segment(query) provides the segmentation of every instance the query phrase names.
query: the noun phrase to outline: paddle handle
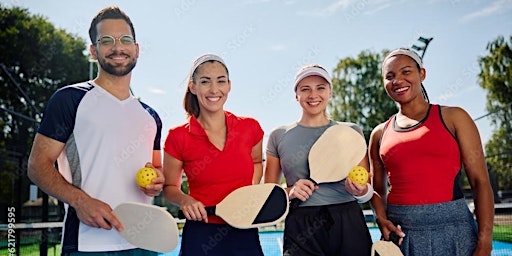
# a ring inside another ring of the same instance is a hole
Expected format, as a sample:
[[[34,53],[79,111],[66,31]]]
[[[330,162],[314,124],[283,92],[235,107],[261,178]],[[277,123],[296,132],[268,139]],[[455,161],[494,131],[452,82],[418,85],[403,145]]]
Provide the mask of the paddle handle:
[[[293,210],[299,207],[299,206],[302,201],[299,199],[297,198],[295,198],[291,200],[290,203],[290,210]]]
[[[394,232],[390,232],[389,237],[389,241],[393,242],[396,246],[399,246],[399,241],[400,237],[395,233]]]
[[[302,202],[300,199],[296,198],[295,198],[290,201],[290,210],[293,210],[297,208]],[[307,179],[313,182],[315,186],[319,184],[314,180],[312,178],[308,177]]]
[[[208,216],[216,215],[215,213],[216,209],[216,206],[208,206],[210,207],[205,207],[205,211],[206,210]],[[186,219],[186,217],[181,209],[180,211],[179,209],[178,214],[178,218],[181,219]]]
[[[207,211],[207,216],[211,216],[216,215],[216,206],[208,206],[210,207],[205,207],[206,213]]]

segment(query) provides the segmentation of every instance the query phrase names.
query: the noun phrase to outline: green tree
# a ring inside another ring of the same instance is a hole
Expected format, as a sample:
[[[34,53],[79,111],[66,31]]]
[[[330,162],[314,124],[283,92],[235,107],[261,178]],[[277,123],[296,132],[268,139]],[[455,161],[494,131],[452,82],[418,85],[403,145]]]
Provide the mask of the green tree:
[[[381,62],[387,51],[383,51],[382,54],[375,53],[365,50],[358,54],[357,58],[348,57],[340,60],[333,72],[332,83],[333,81],[333,96],[329,106],[329,112],[334,120],[355,122],[362,127],[367,141],[373,128],[379,124],[387,120],[390,116],[398,111],[396,104],[389,98],[383,86],[381,71]]]
[[[499,37],[487,45],[487,54],[479,59],[479,63],[481,70],[479,74],[480,86],[488,91],[486,107],[487,111],[491,113],[490,117],[492,124],[495,128],[491,138],[485,146],[487,159],[496,178],[499,189],[504,189],[508,190],[512,189],[512,87],[512,36],[508,37],[508,43],[503,36]]]
[[[31,15],[28,10],[17,7],[7,8],[0,4],[0,114],[1,118],[0,127],[0,177],[12,177],[13,182],[9,182],[9,189],[0,189],[0,202],[15,204],[15,201],[27,199],[18,197],[22,193],[26,198],[29,182],[26,176],[26,162],[38,122],[41,118],[41,114],[48,99],[56,89],[62,86],[88,79],[88,60],[85,54],[86,46],[85,40],[67,33],[63,30],[57,29],[43,17],[38,15]],[[15,191],[19,195],[13,195],[11,191]],[[13,189],[11,184],[15,184]]]

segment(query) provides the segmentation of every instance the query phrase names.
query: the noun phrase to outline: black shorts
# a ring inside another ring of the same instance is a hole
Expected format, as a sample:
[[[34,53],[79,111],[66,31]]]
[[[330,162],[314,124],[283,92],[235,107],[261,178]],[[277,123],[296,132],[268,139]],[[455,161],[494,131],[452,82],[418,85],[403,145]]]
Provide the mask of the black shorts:
[[[300,207],[288,213],[285,224],[283,251],[285,256],[311,256],[318,255],[369,256],[371,252],[372,241],[362,210],[355,201],[341,204],[322,206]]]

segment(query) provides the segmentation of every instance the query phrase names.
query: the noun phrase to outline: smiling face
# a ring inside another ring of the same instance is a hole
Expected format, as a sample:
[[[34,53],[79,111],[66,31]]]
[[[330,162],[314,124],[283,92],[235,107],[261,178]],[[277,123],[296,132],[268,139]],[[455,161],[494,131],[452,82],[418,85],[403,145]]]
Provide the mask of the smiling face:
[[[191,93],[197,96],[200,110],[199,113],[223,111],[223,107],[227,99],[231,86],[226,68],[220,63],[216,61],[208,61],[198,66],[194,74],[193,80],[189,82],[189,88]]]
[[[424,99],[421,90],[421,83],[425,78],[426,73],[424,68],[418,68],[418,64],[410,57],[403,55],[397,55],[387,59],[383,65],[383,81],[387,94],[395,101],[401,104],[407,103],[417,98]]]
[[[303,110],[303,113],[312,116],[320,114],[325,115],[328,102],[332,95],[332,90],[331,90],[328,82],[323,78],[319,76],[314,75],[306,77],[299,82],[297,86],[296,93],[296,98]]]
[[[107,73],[116,76],[123,76],[128,74],[132,71],[136,64],[139,52],[138,44],[134,42],[130,44],[123,43],[119,40],[122,36],[127,35],[133,36],[129,25],[124,19],[105,19],[98,23],[96,27],[98,32],[96,40],[104,36],[110,36],[115,38],[115,45],[105,45],[95,41],[93,45],[91,45],[91,53],[94,59],[98,59],[99,67]]]

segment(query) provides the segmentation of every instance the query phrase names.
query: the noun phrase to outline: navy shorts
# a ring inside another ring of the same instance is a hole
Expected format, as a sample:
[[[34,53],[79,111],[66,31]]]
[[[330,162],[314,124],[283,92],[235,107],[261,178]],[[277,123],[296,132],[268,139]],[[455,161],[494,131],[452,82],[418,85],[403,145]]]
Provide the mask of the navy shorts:
[[[138,248],[134,249],[118,251],[98,252],[77,252],[79,251],[72,252],[68,252],[62,253],[62,256],[156,256],[159,254],[156,252],[150,251]]]
[[[203,255],[214,256],[236,256],[240,255],[263,256],[263,252],[260,243],[258,229],[238,229],[226,224],[210,224],[202,222],[187,220],[183,229],[180,256],[199,256]]]

